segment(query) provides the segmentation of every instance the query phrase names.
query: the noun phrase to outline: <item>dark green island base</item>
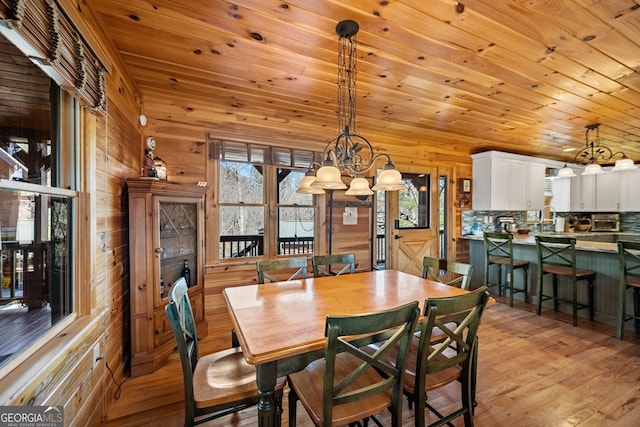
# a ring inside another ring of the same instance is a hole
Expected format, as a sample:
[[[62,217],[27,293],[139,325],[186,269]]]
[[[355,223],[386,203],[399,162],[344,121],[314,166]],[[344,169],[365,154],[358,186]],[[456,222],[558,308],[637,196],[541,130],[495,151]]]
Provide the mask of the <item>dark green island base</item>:
[[[618,306],[618,288],[619,266],[616,240],[640,241],[640,233],[544,233],[544,235],[553,236],[576,237],[576,255],[578,268],[586,268],[596,271],[594,303],[595,303],[595,321],[615,326]],[[535,241],[535,237],[531,235],[524,236],[516,235],[513,240],[514,246],[514,258],[529,261],[530,265],[529,269],[527,302],[537,304],[537,286],[538,268]],[[484,244],[482,236],[462,236],[469,240],[470,258],[473,268],[471,288],[483,286],[485,270],[485,255]],[[570,299],[570,287],[561,278],[558,291],[561,298]],[[587,302],[587,287],[578,283],[578,301]],[[522,287],[523,273],[517,270],[514,274],[515,287]],[[559,311],[570,314],[572,309],[570,304],[560,304]],[[550,292],[551,284],[551,278],[546,276],[544,284],[546,293]],[[553,301],[543,301],[543,308],[553,309]],[[577,313],[580,318],[588,318],[588,310],[581,310]],[[513,299],[523,301],[525,296],[521,293],[515,293]],[[627,310],[632,311],[632,298],[627,298]],[[633,322],[627,322],[624,329],[633,329]],[[490,291],[497,292],[497,288],[493,287]]]

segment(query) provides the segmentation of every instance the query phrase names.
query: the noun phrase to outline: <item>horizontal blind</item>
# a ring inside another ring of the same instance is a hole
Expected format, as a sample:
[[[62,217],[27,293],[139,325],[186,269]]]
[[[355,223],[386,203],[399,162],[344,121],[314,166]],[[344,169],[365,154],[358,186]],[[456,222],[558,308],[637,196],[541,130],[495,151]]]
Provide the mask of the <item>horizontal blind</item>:
[[[0,0],[0,15],[9,29],[15,30],[39,56],[30,58],[45,66],[50,66],[58,74],[50,76],[55,80],[66,90],[77,95],[85,107],[104,113],[106,97],[104,77],[104,67],[71,21],[57,3],[51,0]]]

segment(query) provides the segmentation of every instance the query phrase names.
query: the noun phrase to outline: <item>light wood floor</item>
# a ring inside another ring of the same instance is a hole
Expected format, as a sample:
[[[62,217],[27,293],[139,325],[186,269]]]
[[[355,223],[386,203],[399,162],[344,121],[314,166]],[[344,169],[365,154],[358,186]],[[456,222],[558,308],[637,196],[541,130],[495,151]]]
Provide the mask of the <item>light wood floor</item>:
[[[623,341],[616,340],[614,328],[580,319],[578,328],[571,326],[569,317],[549,310],[543,311],[543,316],[536,316],[531,305],[519,304],[512,309],[497,296],[498,303],[486,308],[480,331],[478,401],[474,421],[477,427],[591,426],[634,427],[640,425],[640,337],[630,331]],[[132,426],[181,426],[183,421],[182,382],[178,357],[174,354],[171,360],[157,372],[151,375],[127,380],[123,386],[120,400],[110,408],[105,425],[123,427]],[[209,352],[230,344],[228,319],[222,319],[216,326],[210,323],[210,335],[203,340],[202,351]],[[257,426],[255,407],[206,424],[206,426]],[[445,391],[429,394],[432,405],[445,409],[458,398],[459,386],[453,383]],[[298,406],[298,425],[306,427],[312,425],[304,410]],[[413,415],[404,403],[404,425],[413,425]],[[387,414],[382,414],[378,417],[384,425],[390,425]],[[287,425],[285,405],[283,425]],[[464,425],[460,419],[455,426]]]

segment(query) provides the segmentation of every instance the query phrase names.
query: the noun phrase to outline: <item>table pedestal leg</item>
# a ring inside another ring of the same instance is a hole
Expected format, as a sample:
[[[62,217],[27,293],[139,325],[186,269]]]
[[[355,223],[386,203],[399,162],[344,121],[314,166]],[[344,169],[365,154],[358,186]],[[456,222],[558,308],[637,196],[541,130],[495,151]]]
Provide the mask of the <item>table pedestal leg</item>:
[[[259,427],[276,427],[280,425],[280,417],[277,417],[277,409],[274,397],[275,397],[276,371],[276,362],[272,362],[256,366],[256,380],[258,388],[259,399],[258,406],[258,423]]]

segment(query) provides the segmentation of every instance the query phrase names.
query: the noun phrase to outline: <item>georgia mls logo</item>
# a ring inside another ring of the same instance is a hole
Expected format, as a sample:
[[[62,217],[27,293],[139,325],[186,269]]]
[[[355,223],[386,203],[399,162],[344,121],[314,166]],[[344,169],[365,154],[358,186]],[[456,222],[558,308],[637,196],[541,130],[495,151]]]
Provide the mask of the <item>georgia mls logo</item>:
[[[64,427],[64,411],[63,406],[0,406],[0,427]]]

